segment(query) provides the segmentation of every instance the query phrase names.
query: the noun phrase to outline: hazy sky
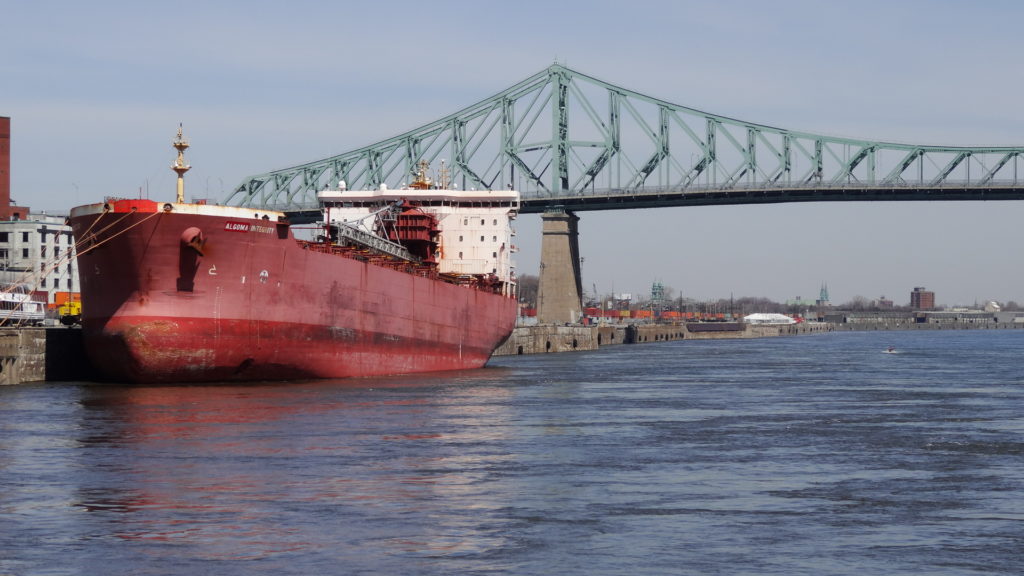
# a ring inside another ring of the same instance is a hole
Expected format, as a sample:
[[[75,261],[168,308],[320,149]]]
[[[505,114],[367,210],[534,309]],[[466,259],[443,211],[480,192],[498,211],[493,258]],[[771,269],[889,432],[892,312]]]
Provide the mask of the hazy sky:
[[[12,117],[12,198],[37,210],[66,213],[73,205],[141,193],[171,199],[174,193],[172,138],[180,121],[190,139],[188,195],[222,197],[247,176],[344,152],[422,125],[494,94],[558,61],[581,72],[668,101],[753,122],[831,135],[926,144],[1024,146],[1023,3],[1012,1],[728,1],[306,2],[0,1],[0,115]],[[794,204],[581,213],[581,249],[586,290],[647,293],[656,280],[691,298],[764,296],[777,300],[816,296],[823,281],[835,302],[884,296],[906,305],[914,285],[934,290],[940,304],[968,304],[988,299],[1024,301],[1024,202]],[[519,274],[538,273],[540,217],[529,214],[518,220]]]

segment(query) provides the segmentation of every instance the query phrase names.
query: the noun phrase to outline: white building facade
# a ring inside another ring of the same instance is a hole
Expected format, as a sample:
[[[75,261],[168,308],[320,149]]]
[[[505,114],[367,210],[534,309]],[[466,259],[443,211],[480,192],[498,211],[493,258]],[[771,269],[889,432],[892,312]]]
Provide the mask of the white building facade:
[[[34,293],[37,299],[44,294],[48,305],[56,303],[58,293],[80,293],[79,278],[71,227],[65,224],[65,217],[42,214],[29,214],[28,219],[0,221],[0,281],[4,286],[21,285]]]

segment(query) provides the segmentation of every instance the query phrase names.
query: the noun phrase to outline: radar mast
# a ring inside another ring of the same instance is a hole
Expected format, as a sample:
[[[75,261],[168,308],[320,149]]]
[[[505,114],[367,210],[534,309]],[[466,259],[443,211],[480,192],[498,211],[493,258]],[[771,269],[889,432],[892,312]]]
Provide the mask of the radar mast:
[[[177,158],[174,165],[170,168],[177,173],[177,190],[176,203],[184,203],[184,174],[192,167],[185,163],[184,152],[189,146],[188,140],[183,138],[183,133],[182,126],[180,123],[176,140],[173,141],[172,145],[178,152]]]

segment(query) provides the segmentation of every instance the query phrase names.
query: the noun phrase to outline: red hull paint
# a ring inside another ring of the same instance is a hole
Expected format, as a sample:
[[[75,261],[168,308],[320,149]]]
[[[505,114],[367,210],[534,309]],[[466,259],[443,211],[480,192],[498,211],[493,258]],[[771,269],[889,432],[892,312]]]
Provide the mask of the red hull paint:
[[[287,226],[264,220],[255,212],[216,215],[217,207],[207,207],[203,213],[184,213],[177,204],[165,213],[157,203],[136,200],[114,203],[112,211],[99,214],[80,209],[72,212],[71,223],[78,242],[86,349],[95,366],[110,379],[138,382],[175,382],[349,377],[475,368],[484,365],[495,348],[512,332],[517,304],[512,297],[404,272],[335,254],[307,249],[293,238]],[[200,230],[205,241],[199,251],[186,244]]]

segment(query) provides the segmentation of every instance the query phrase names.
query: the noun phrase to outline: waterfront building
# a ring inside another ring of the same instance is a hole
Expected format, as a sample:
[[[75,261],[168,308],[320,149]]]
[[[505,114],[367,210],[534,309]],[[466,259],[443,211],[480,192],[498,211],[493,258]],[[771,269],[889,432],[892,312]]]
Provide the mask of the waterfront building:
[[[25,219],[0,221],[0,283],[7,285],[22,285],[51,307],[67,299],[69,294],[79,294],[79,279],[71,228],[65,224],[65,217],[29,213]]]
[[[934,292],[926,290],[924,287],[915,287],[910,296],[910,308],[917,310],[930,310],[935,308],[935,296]]]

